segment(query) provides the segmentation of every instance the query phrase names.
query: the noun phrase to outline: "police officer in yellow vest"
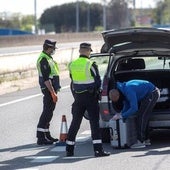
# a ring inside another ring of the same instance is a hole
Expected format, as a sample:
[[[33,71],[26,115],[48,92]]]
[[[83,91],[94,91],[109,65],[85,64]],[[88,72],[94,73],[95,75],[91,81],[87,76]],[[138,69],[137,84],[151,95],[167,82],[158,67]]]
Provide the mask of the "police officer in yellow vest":
[[[93,141],[94,155],[97,157],[104,156],[108,156],[111,154],[103,150],[101,136],[99,126],[99,110],[98,99],[97,95],[101,85],[101,81],[98,70],[97,65],[89,60],[89,56],[92,50],[91,48],[91,44],[87,43],[82,43],[80,44],[80,48],[79,50],[80,54],[79,58],[69,64],[69,69],[70,75],[72,82],[71,87],[75,101],[72,105],[72,116],[73,116],[71,124],[69,128],[66,144],[66,156],[73,156],[74,154],[75,139],[78,131],[80,127],[84,113],[87,109],[89,115],[92,139]]]
[[[50,122],[53,116],[53,112],[55,108],[57,100],[58,100],[57,93],[60,89],[59,73],[59,69],[57,63],[53,60],[52,56],[55,52],[56,46],[56,41],[50,40],[46,39],[48,40],[45,40],[43,46],[43,50],[40,55],[37,61],[37,66],[39,77],[39,83],[41,90],[43,94],[43,110],[38,122],[37,129],[37,144],[40,145],[46,145],[53,144],[53,142],[57,142],[59,140],[52,137],[49,130],[50,124]]]

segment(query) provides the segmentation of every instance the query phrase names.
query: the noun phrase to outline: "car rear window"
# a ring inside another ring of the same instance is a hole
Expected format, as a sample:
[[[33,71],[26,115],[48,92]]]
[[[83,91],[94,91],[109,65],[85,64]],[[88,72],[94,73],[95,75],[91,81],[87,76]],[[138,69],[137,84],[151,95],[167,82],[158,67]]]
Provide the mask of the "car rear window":
[[[141,57],[125,58],[121,60],[119,60],[119,61],[116,68],[117,71],[134,70],[147,70],[164,69],[170,69],[170,57],[158,56],[142,56],[144,57],[139,56]]]
[[[97,62],[96,63],[98,66],[99,73],[101,77],[103,77],[107,69],[108,64],[109,60],[109,56],[100,56],[102,57],[97,57],[91,58],[91,61]]]
[[[144,58],[145,62],[145,67],[147,70],[158,69],[170,69],[170,61],[169,57],[168,59],[164,57],[160,57],[156,56],[157,57],[150,57]]]

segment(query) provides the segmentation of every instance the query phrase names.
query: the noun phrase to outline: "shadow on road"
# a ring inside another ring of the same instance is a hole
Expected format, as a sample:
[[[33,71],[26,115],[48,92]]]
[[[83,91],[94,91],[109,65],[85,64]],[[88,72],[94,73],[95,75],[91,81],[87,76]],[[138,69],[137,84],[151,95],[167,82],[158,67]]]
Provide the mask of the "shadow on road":
[[[28,168],[32,168],[45,165],[56,164],[63,164],[72,163],[89,159],[94,159],[95,157],[94,156],[93,149],[91,141],[86,142],[82,143],[77,143],[75,150],[75,156],[71,157],[66,157],[65,154],[65,146],[61,146],[64,147],[64,150],[56,151],[59,146],[54,145],[52,146],[38,146],[35,144],[31,144],[19,146],[12,148],[10,148],[0,149],[0,157],[3,157],[8,154],[14,154],[14,156],[9,156],[12,157],[16,157],[11,159],[3,161],[0,162],[0,169],[3,170],[10,170]],[[110,147],[108,143],[107,152]],[[31,153],[36,153],[34,154]]]
[[[79,161],[83,161],[89,159],[95,159],[93,151],[92,142],[90,139],[89,141],[81,143],[77,143],[75,150],[75,156],[73,157],[66,157],[65,154],[65,146],[61,149],[63,150],[58,150],[58,146],[54,145],[50,146],[37,146],[35,143],[31,144],[18,146],[11,148],[0,149],[0,161],[1,160],[2,157],[4,161],[0,162],[0,169],[3,170],[10,170],[28,168],[32,168],[45,165],[56,164],[66,166],[67,164],[74,163]],[[152,145],[142,149],[116,149],[111,147],[109,143],[104,143],[103,145],[106,151],[110,151],[112,155],[115,155],[120,153],[129,152],[137,152],[141,151],[141,155],[131,156],[134,157],[143,157],[153,155],[164,155],[170,154],[170,130],[158,130],[151,133],[151,141]],[[10,157],[10,159],[7,158]]]

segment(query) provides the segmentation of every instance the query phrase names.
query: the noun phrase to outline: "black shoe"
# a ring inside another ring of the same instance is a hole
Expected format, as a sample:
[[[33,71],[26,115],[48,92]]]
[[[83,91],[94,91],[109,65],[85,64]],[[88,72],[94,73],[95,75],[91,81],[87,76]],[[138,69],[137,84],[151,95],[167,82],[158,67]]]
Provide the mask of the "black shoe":
[[[38,139],[37,141],[37,145],[52,145],[53,143],[53,141],[49,141],[45,139]]]
[[[66,156],[69,157],[74,156],[74,153],[72,152],[66,151]]]
[[[59,140],[59,139],[51,137],[52,136],[48,137],[46,136],[47,139],[53,142],[58,142]]]
[[[110,154],[110,152],[102,151],[95,151],[95,157],[100,157],[109,156]]]
[[[53,138],[49,132],[46,132],[45,135],[46,139],[52,141],[52,142],[56,142],[60,140],[56,138]]]

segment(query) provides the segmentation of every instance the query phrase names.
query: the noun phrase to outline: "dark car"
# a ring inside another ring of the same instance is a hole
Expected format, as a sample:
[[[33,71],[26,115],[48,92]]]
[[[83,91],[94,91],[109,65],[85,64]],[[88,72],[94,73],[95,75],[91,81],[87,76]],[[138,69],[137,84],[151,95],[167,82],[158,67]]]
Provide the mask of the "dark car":
[[[124,28],[126,29],[111,30],[103,32],[102,34],[104,41],[104,43],[101,49],[101,53],[97,54],[92,54],[91,59],[96,61],[99,66],[99,71],[102,78],[102,91],[100,103],[100,128],[108,127],[108,123],[115,113],[120,111],[122,106],[114,106],[110,100],[108,96],[109,90],[115,87],[115,82],[118,81],[122,82],[127,81],[133,79],[140,79],[147,80],[153,83],[160,89],[161,95],[154,108],[151,119],[149,125],[151,129],[170,128],[170,32],[166,30],[154,28]]]

